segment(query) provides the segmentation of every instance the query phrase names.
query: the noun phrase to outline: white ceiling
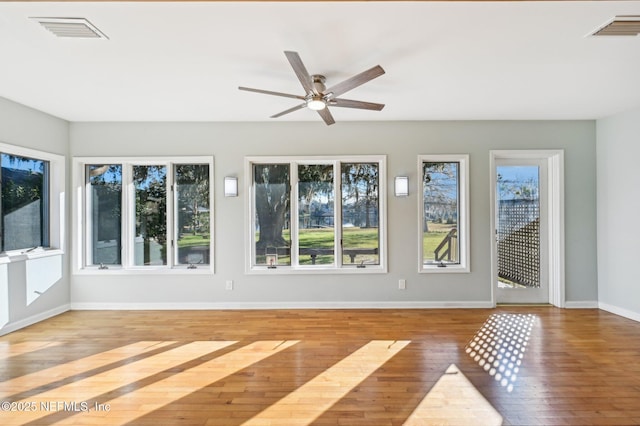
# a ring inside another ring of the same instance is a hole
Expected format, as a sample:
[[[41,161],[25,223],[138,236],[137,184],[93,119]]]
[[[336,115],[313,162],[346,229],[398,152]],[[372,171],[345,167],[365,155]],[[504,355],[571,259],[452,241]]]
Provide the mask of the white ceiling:
[[[640,106],[640,37],[586,37],[616,15],[640,15],[640,1],[602,2],[561,2],[326,2],[128,3],[24,2],[0,3],[0,96],[71,121],[321,121],[315,112],[304,109],[274,120],[269,116],[298,104],[297,100],[239,91],[238,85],[302,95],[303,91],[282,51],[297,50],[310,73],[325,74],[328,87],[379,63],[387,73],[341,97],[387,104],[383,112],[331,108],[336,121],[363,120],[552,119],[596,119]],[[84,17],[106,34],[109,40],[57,38],[28,17]]]

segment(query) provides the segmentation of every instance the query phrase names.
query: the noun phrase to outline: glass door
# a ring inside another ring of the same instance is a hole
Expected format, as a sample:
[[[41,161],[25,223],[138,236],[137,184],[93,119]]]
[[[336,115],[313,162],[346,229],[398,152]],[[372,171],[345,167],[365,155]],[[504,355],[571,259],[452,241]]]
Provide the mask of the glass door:
[[[497,303],[549,303],[548,260],[547,188],[546,160],[540,159],[503,159],[496,159],[494,188],[495,202],[495,254],[494,258],[497,263],[494,267],[497,290]]]

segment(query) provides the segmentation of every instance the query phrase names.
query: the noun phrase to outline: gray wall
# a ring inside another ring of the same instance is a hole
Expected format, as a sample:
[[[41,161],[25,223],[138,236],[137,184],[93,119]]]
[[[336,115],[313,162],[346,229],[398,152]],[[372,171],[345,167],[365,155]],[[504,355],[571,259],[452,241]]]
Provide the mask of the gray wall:
[[[111,307],[172,307],[383,306],[387,305],[414,306],[486,306],[491,303],[490,260],[489,152],[493,149],[565,149],[566,299],[571,302],[596,304],[597,298],[596,262],[595,125],[594,121],[559,121],[537,122],[488,121],[484,122],[387,122],[341,123],[328,127],[320,122],[292,123],[72,123],[70,127],[70,152],[71,156],[215,155],[215,215],[216,274],[185,277],[176,275],[72,275],[71,280],[72,307],[82,308]],[[238,175],[243,189],[244,157],[256,155],[318,155],[386,154],[389,188],[395,175],[409,175],[411,195],[407,198],[388,197],[388,228],[389,270],[388,274],[259,276],[245,274],[244,194],[237,198],[223,198],[221,185],[224,175]],[[466,153],[470,154],[471,274],[418,274],[417,175],[417,154]],[[407,279],[407,290],[397,290],[400,278]],[[234,280],[234,291],[225,290],[225,280]]]
[[[597,185],[598,243],[598,294],[601,308],[640,321],[640,289],[635,268],[638,261],[640,234],[640,224],[637,219],[640,208],[640,200],[638,196],[640,185],[640,173],[637,168],[638,160],[640,156],[640,108],[597,121],[597,161],[598,181]]]
[[[0,335],[68,309],[70,299],[68,262],[66,255],[45,258],[19,261],[8,264],[0,264]],[[7,144],[68,156],[69,125],[67,122],[0,97],[0,142]],[[43,293],[35,298],[35,291]]]

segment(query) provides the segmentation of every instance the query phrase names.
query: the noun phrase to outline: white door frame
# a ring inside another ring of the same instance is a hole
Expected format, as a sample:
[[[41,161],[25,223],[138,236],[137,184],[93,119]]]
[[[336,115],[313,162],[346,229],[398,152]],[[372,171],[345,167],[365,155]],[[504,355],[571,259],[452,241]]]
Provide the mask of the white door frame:
[[[564,244],[564,150],[491,150],[490,155],[490,194],[491,224],[490,228],[491,254],[491,287],[492,303],[495,308],[497,303],[496,284],[498,280],[497,261],[497,244],[495,236],[496,222],[496,204],[495,189],[497,180],[496,171],[496,160],[503,159],[542,159],[547,161],[547,175],[548,189],[546,202],[548,206],[548,253],[549,303],[562,309],[565,305],[565,267]]]

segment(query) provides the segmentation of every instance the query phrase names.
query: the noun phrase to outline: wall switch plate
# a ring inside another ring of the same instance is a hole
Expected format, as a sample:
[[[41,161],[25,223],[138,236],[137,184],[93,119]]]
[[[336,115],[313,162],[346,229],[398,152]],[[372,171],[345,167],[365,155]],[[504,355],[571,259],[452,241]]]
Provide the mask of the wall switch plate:
[[[228,290],[233,290],[233,280],[227,280],[226,282],[225,289]]]
[[[406,288],[406,280],[404,279],[400,279],[398,284],[398,288],[401,290],[405,290]]]

